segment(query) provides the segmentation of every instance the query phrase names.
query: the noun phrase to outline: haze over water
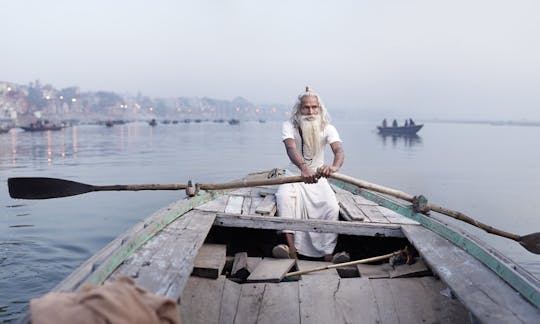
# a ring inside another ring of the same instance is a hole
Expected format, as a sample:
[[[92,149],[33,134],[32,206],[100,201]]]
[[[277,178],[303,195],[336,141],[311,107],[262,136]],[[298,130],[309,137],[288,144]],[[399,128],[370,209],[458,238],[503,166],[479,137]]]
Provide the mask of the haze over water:
[[[201,123],[149,126],[145,123],[134,123],[107,128],[103,126],[77,126],[54,132],[24,132],[14,129],[9,133],[0,135],[0,319],[5,320],[14,319],[26,308],[29,299],[47,292],[84,261],[118,235],[156,210],[184,196],[182,192],[167,191],[121,192],[102,192],[49,200],[13,200],[8,195],[6,178],[20,176],[40,176],[62,178],[96,185],[158,183],[184,183],[188,180],[211,183],[232,181],[250,172],[285,166],[288,162],[280,136],[281,122],[243,122],[235,126],[224,123]],[[540,230],[540,220],[537,216],[540,205],[537,198],[540,193],[540,152],[535,149],[540,133],[540,127],[526,127],[456,124],[426,124],[415,139],[382,137],[375,133],[375,123],[337,120],[335,124],[343,140],[346,154],[345,164],[341,172],[354,177],[404,191],[411,194],[423,194],[433,203],[459,211],[485,223],[516,234],[528,234]],[[540,257],[528,252],[512,241],[489,235],[468,225],[460,225],[478,235],[534,274],[540,277]],[[437,217],[456,224],[443,215]]]

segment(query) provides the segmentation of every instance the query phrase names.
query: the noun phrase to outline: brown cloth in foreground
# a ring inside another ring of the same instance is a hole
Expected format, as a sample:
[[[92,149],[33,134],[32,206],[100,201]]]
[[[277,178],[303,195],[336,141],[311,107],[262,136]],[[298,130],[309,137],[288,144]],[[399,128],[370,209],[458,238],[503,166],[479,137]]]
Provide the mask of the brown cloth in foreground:
[[[148,324],[155,323],[159,324],[163,323],[180,324],[180,317],[177,303],[172,299],[154,295],[135,285],[132,279],[128,277],[118,277],[112,282],[101,286],[85,285],[77,293],[55,292],[49,293],[39,298],[30,300],[31,323],[36,324],[50,324],[73,323],[89,324],[102,323],[143,323]]]

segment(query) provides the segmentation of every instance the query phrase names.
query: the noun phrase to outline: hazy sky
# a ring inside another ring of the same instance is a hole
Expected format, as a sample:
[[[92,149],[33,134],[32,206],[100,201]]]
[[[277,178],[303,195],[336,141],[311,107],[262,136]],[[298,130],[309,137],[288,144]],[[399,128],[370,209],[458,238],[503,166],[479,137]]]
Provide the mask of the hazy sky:
[[[87,1],[65,0],[0,0],[0,21],[1,39],[0,80],[24,84],[37,79],[59,88],[76,85],[83,91],[104,90],[135,94],[139,91],[152,97],[199,96],[227,99],[242,96],[255,103],[291,103],[307,83],[323,96],[328,109],[341,108],[378,112],[390,118],[413,115],[417,117],[515,119],[540,120],[540,1],[534,0],[463,0],[441,1],[433,0],[309,1],[201,0],[185,1],[97,0]]]

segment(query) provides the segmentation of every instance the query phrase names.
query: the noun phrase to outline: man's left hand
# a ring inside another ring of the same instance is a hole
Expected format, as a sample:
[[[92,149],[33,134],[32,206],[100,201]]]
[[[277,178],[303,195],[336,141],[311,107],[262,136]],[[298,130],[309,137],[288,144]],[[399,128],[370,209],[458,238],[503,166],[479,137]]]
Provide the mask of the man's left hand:
[[[326,178],[330,176],[333,173],[338,171],[338,168],[334,166],[323,165],[317,169],[318,172],[321,176]]]

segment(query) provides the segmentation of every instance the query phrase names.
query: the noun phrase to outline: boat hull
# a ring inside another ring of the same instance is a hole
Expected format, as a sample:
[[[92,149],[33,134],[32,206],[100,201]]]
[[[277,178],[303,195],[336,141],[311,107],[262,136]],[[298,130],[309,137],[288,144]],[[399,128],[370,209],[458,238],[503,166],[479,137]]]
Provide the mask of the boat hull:
[[[387,127],[377,126],[379,133],[385,135],[410,135],[408,136],[415,135],[423,126],[423,124],[420,124],[420,125],[395,127]]]

